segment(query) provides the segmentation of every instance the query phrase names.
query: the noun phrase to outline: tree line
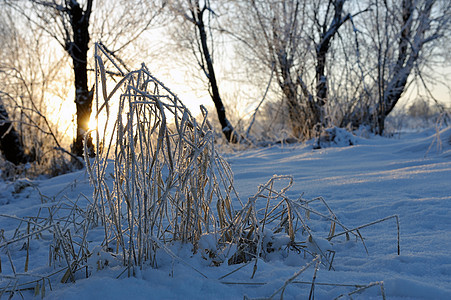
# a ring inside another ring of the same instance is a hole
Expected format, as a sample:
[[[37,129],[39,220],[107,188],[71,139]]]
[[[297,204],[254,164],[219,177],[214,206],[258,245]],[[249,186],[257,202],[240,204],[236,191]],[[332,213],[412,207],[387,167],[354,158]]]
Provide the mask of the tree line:
[[[232,119],[225,109],[232,104],[224,100],[218,58],[222,51],[233,52],[233,58],[240,69],[227,75],[270,93],[269,99],[255,100],[256,115],[264,100],[269,108],[272,102],[285,113],[283,121],[290,126],[290,136],[302,140],[318,137],[324,129],[333,126],[353,128],[366,125],[376,134],[384,134],[386,119],[414,80],[428,91],[430,82],[441,76],[427,69],[446,62],[445,44],[450,46],[451,2],[443,0],[294,0],[230,0],[222,1],[202,0],[120,1],[98,0],[1,0],[2,15],[0,37],[5,47],[1,48],[0,75],[0,148],[5,159],[15,164],[42,159],[42,144],[53,144],[49,151],[71,156],[73,160],[84,155],[93,155],[93,147],[88,128],[93,99],[93,75],[89,54],[93,41],[101,41],[112,55],[117,55],[130,64],[134,63],[132,53],[144,38],[145,33],[156,27],[163,27],[173,33],[172,40],[199,71],[213,102],[222,133],[227,141],[237,143],[249,140],[249,131],[255,119],[254,115],[247,131],[232,125]],[[59,84],[72,86],[73,96],[61,92],[62,97],[72,97],[74,103],[76,132],[70,151],[62,147],[61,134],[46,114],[51,101],[49,95],[60,77],[62,68],[71,69],[70,81]],[[45,47],[51,40],[66,54],[52,60],[44,59],[49,52]],[[224,40],[233,41],[233,47],[225,45]],[[261,78],[271,78],[266,85]],[[84,154],[84,142],[89,152]]]

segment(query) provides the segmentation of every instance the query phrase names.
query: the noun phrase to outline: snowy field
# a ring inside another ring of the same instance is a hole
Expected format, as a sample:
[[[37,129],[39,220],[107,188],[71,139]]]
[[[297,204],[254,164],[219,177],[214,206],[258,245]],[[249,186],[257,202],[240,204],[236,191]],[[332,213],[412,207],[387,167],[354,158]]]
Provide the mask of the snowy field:
[[[176,258],[172,257],[163,252],[158,257],[158,269],[145,268],[129,279],[124,269],[111,254],[95,248],[102,233],[102,228],[90,230],[88,238],[92,252],[86,272],[91,273],[89,278],[78,275],[75,283],[60,284],[63,272],[42,279],[43,274],[51,274],[53,267],[49,267],[49,245],[52,238],[51,233],[43,231],[39,238],[21,239],[15,242],[16,230],[26,231],[28,226],[21,224],[21,218],[47,216],[52,203],[68,203],[71,208],[75,202],[80,207],[85,206],[93,196],[86,171],[81,171],[46,180],[28,181],[24,180],[14,183],[0,182],[0,291],[7,291],[0,298],[7,299],[16,284],[39,279],[31,288],[14,294],[13,299],[31,299],[41,297],[45,288],[45,299],[233,299],[273,297],[279,299],[283,292],[274,293],[287,283],[283,293],[283,299],[309,299],[310,294],[316,299],[333,299],[374,283],[375,284],[351,296],[355,299],[383,299],[381,286],[387,299],[451,299],[451,128],[441,131],[439,140],[434,129],[416,133],[406,133],[391,138],[373,137],[355,137],[339,132],[335,143],[318,150],[313,150],[312,144],[284,145],[248,150],[225,155],[235,175],[235,187],[242,201],[255,194],[259,185],[265,183],[274,175],[292,175],[295,184],[285,193],[290,198],[312,199],[322,196],[341,222],[350,229],[394,215],[400,216],[400,255],[398,255],[396,218],[392,218],[361,229],[368,253],[362,243],[353,237],[348,242],[343,236],[332,239],[330,243],[322,239],[325,248],[335,251],[332,271],[326,264],[319,264],[315,275],[314,263],[298,276],[294,277],[312,258],[293,252],[276,253],[258,261],[256,275],[251,279],[254,264],[228,265],[213,266],[198,253],[193,255],[189,246],[177,244],[170,247]],[[352,140],[352,146],[344,146],[347,138]],[[28,256],[28,272],[24,270]],[[65,210],[65,205],[59,205],[61,211]]]

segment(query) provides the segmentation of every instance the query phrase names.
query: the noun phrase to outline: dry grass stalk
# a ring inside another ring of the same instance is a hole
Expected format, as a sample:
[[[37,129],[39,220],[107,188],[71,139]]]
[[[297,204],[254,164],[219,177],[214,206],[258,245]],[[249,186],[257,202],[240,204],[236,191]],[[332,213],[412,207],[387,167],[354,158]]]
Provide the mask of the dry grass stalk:
[[[87,243],[85,239],[87,231],[86,225],[90,222],[85,218],[86,214],[77,204],[78,200],[65,203],[60,200],[54,203],[48,202],[42,208],[38,210],[37,216],[24,218],[2,214],[1,213],[0,217],[17,221],[18,225],[16,229],[12,231],[11,237],[7,239],[3,228],[0,232],[0,250],[6,253],[10,264],[10,268],[3,273],[0,278],[10,282],[5,285],[3,283],[0,287],[0,293],[12,295],[21,293],[28,290],[33,290],[36,295],[45,296],[46,285],[51,288],[51,279],[58,277],[61,273],[66,272],[63,278],[64,282],[71,278],[75,281],[75,273],[86,267],[88,252],[87,247]],[[32,240],[43,241],[43,235],[55,237],[50,241],[49,262],[49,266],[53,266],[56,271],[46,274],[37,274],[34,272],[28,272],[32,261],[34,260],[32,248],[29,247]],[[15,259],[20,260],[20,256],[15,249],[23,244],[22,250],[26,250],[25,259],[24,273],[21,273],[16,267]],[[73,237],[71,232],[76,233],[77,237]],[[81,239],[78,235],[81,232]]]
[[[342,235],[351,232],[356,231],[359,235],[361,237],[359,230],[360,229],[377,224],[385,221],[390,219],[394,219],[396,220],[397,230],[397,254],[400,255],[400,235],[399,216],[397,215],[392,215],[366,224],[350,229],[348,229],[343,232],[328,237],[328,240],[332,240],[331,239]],[[363,242],[363,237],[362,240]]]
[[[312,281],[311,287],[309,295],[309,300],[315,299],[314,298],[315,282],[316,282],[317,272],[319,268],[318,268],[320,261],[317,261],[315,265],[313,278]]]
[[[280,291],[281,293],[281,298],[283,298],[283,294],[286,287],[291,283],[300,275],[306,270],[314,263],[317,262],[315,266],[315,271],[314,276],[316,276],[316,270],[318,266],[318,262],[320,261],[320,257],[318,254],[314,259],[301,268],[301,269],[288,279],[286,280],[284,284],[271,295],[268,299],[273,299]],[[313,287],[313,282],[312,285]]]
[[[379,281],[377,282],[373,282],[365,286],[362,286],[353,291],[349,293],[340,295],[334,299],[339,299],[346,296],[351,297],[351,295],[360,293],[369,288],[374,286],[379,285],[381,290],[381,296],[383,300],[386,300],[385,290],[384,289],[384,285],[383,281]]]

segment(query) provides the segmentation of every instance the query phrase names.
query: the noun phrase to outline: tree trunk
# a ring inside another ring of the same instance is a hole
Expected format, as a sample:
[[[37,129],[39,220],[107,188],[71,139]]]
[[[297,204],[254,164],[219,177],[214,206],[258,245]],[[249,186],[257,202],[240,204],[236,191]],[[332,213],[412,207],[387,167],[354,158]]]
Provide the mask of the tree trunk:
[[[306,127],[305,121],[302,115],[301,110],[299,103],[298,95],[296,86],[293,82],[291,76],[291,72],[290,70],[292,66],[287,58],[288,56],[285,50],[281,46],[277,54],[277,58],[280,70],[280,74],[281,80],[279,78],[279,85],[287,102],[289,113],[290,123],[291,121],[292,133],[295,138],[301,138],[304,132],[302,127]]]
[[[5,159],[16,165],[30,161],[30,157],[26,155],[18,133],[17,132],[10,121],[8,114],[3,105],[0,98],[0,150],[3,154]]]
[[[66,50],[72,58],[75,81],[75,97],[77,121],[77,130],[75,139],[72,150],[75,155],[79,156],[83,156],[84,150],[84,139],[87,132],[92,109],[93,92],[88,89],[87,62],[88,45],[90,40],[89,29],[89,21],[92,5],[92,0],[88,1],[86,12],[82,9],[77,1],[69,1],[69,8],[68,12],[73,33],[73,40],[66,39]],[[88,156],[93,156],[94,150],[91,136],[89,134],[87,137]]]
[[[334,15],[330,25],[328,27],[324,24],[319,43],[316,45],[316,66],[315,70],[316,88],[317,109],[320,116],[321,127],[328,126],[325,123],[325,116],[324,107],[328,100],[327,76],[325,72],[326,68],[326,57],[330,47],[330,43],[332,39],[338,31],[341,26],[348,20],[350,19],[350,13],[342,17],[343,11],[343,7],[345,0],[340,0],[333,2],[334,10]]]
[[[203,21],[203,13],[207,8],[205,7],[201,10],[199,6],[199,2],[196,0],[196,12],[194,12],[195,16],[195,25],[199,31],[200,38],[201,42],[202,52],[206,65],[206,70],[204,65],[202,66],[208,78],[210,85],[210,94],[215,105],[216,110],[219,121],[224,135],[229,142],[234,143],[239,142],[240,138],[227,118],[225,108],[222,101],[220,96],[212,60],[208,46],[207,41],[207,35],[205,29],[205,25]]]
[[[424,35],[429,25],[431,11],[434,1],[427,2],[424,8],[420,12],[418,17],[420,21],[413,37],[412,36],[412,16],[415,8],[413,0],[403,0],[402,9],[403,7],[403,18],[401,35],[398,46],[398,56],[393,73],[385,88],[380,106],[378,110],[378,127],[376,133],[382,135],[384,131],[384,123],[386,118],[392,111],[398,102],[406,87],[408,78],[413,68],[423,46],[428,40],[424,40]]]

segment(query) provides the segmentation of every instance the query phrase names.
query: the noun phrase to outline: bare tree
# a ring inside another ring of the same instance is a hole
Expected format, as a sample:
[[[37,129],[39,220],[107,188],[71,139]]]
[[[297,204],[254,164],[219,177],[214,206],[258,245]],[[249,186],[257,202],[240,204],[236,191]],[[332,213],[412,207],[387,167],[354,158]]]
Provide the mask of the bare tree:
[[[317,1],[304,1],[300,0],[280,1],[261,1],[235,2],[241,8],[237,10],[243,14],[239,18],[238,28],[233,34],[244,43],[248,50],[247,55],[252,55],[260,62],[269,68],[276,65],[278,83],[288,107],[293,135],[298,138],[310,138],[318,134],[318,129],[327,125],[325,106],[328,102],[328,85],[327,62],[333,40],[338,33],[342,25],[365,10],[359,11],[352,14],[344,10],[345,0]]]
[[[93,87],[89,88],[88,63],[88,53],[91,40],[93,36],[99,39],[104,39],[116,47],[115,51],[119,51],[127,46],[149,27],[160,9],[155,1],[150,4],[139,1],[98,1],[96,6],[93,0],[80,1],[76,0],[26,0],[22,1],[6,1],[25,17],[57,40],[71,59],[74,75],[76,114],[76,123],[77,129],[72,151],[76,156],[82,156],[84,151],[83,142],[85,137],[90,155],[94,154],[92,140],[90,135],[88,125],[92,109]],[[91,16],[97,10],[104,15],[99,24],[93,24]]]
[[[316,96],[318,100],[318,104],[322,107],[326,104],[328,96],[326,66],[328,53],[330,49],[332,40],[335,36],[342,25],[349,20],[359,14],[365,11],[361,11],[353,15],[349,13],[344,13],[343,7],[346,0],[338,0],[336,1],[329,1],[324,16],[321,16],[321,11],[322,9],[319,4],[314,6],[314,21],[319,38],[315,42],[316,65],[315,69],[316,89]],[[322,121],[324,122],[324,117],[321,117]],[[310,37],[316,40],[314,36]]]
[[[169,6],[172,12],[185,21],[191,24],[195,34],[195,38],[189,42],[197,61],[208,81],[209,85],[209,93],[214,103],[219,121],[221,125],[222,131],[227,141],[237,143],[241,139],[230,122],[227,117],[225,108],[219,92],[219,88],[215,72],[213,56],[211,49],[213,41],[211,29],[208,23],[211,17],[215,15],[209,0],[206,0],[201,4],[199,0],[188,0],[184,1],[171,1]],[[210,41],[208,40],[210,36]]]
[[[342,126],[350,125],[357,127],[363,124],[369,125],[375,133],[383,134],[385,129],[385,121],[387,117],[393,110],[403,95],[416,78],[420,78],[420,85],[424,84],[424,76],[433,77],[437,74],[427,74],[423,72],[424,67],[434,65],[440,55],[437,50],[444,45],[450,45],[445,33],[450,29],[450,21],[451,3],[447,1],[424,0],[418,1],[405,0],[401,1],[387,1],[373,0],[368,2],[372,9],[366,14],[366,18],[354,19],[354,25],[359,28],[350,28],[355,34],[355,43],[359,48],[355,53],[349,52],[349,56],[355,55],[354,65],[358,65],[360,72],[353,80],[361,84],[354,86],[354,98],[349,101],[349,110],[341,122]]]
[[[275,66],[278,83],[282,97],[287,105],[294,137],[309,139],[317,135],[322,128],[332,125],[342,126],[368,124],[378,133],[383,133],[385,120],[396,105],[411,81],[413,75],[422,78],[422,67],[429,64],[434,56],[426,56],[422,53],[426,46],[429,53],[435,53],[439,42],[444,40],[449,29],[451,5],[450,1],[427,0],[415,1],[411,0],[395,1],[372,0],[355,2],[343,0],[317,1],[292,0],[288,1],[255,1],[233,1],[240,16],[234,20],[236,24],[234,29],[225,28],[243,44],[246,51],[241,51],[256,70],[258,64],[266,66],[267,72]]]
[[[88,125],[92,108],[93,90],[88,88],[88,54],[90,39],[89,25],[93,6],[93,0],[88,0],[83,4],[76,0],[48,1],[30,0],[31,6],[30,8],[36,12],[35,16],[26,15],[26,11],[21,7],[19,3],[11,3],[16,9],[32,21],[45,23],[47,26],[40,26],[57,40],[71,58],[73,66],[75,94],[76,114],[76,135],[72,150],[75,155],[82,156],[84,151],[83,143],[85,136],[88,131]],[[88,149],[93,150],[92,138],[87,134],[87,141]]]
[[[396,7],[395,2],[389,6],[388,1],[384,2],[384,8],[390,14],[398,14],[397,22],[393,25],[398,32],[386,45],[394,44],[396,48],[394,49],[396,54],[390,58],[388,50],[383,60],[390,60],[391,64],[378,64],[379,68],[386,66],[387,69],[379,71],[380,75],[380,80],[378,84],[381,91],[377,105],[377,118],[373,121],[377,133],[382,134],[384,131],[386,118],[392,111],[406,89],[409,77],[412,73],[415,67],[425,62],[421,58],[423,48],[428,44],[441,39],[449,28],[451,8],[451,3],[447,1],[424,0],[424,1],[403,0],[400,8]]]

